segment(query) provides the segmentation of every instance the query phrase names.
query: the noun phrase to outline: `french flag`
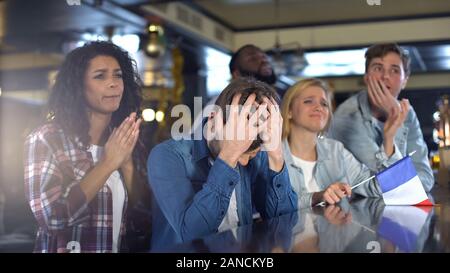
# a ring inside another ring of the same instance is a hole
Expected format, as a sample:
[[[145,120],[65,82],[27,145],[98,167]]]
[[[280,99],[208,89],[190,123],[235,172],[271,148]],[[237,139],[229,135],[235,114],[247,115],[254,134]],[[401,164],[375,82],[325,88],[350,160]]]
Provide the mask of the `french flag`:
[[[430,223],[432,207],[428,206],[417,207],[415,206],[385,206],[378,229],[378,233],[380,236],[394,244],[399,249],[404,252],[420,252],[422,249],[428,234],[427,230]]]
[[[428,206],[434,206],[429,200],[428,197],[418,176],[415,168],[410,156],[406,156],[376,175],[377,180],[382,191],[383,200],[386,205],[405,205]]]

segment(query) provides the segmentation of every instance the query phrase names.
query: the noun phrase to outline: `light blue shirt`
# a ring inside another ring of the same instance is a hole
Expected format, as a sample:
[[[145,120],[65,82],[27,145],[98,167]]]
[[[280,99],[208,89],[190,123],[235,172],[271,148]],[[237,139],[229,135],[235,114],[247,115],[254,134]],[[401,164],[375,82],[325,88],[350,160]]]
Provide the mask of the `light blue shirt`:
[[[216,232],[224,217],[230,202],[231,193],[236,189],[237,208],[240,225],[252,224],[253,206],[260,213],[263,218],[270,218],[297,210],[297,196],[290,184],[288,173],[285,167],[278,173],[269,169],[267,152],[260,152],[244,167],[238,164],[236,168],[231,167],[219,158],[216,158],[212,166],[208,162],[210,152],[205,139],[200,140],[168,140],[158,145],[152,150],[147,163],[150,185],[154,194],[153,219],[152,249],[157,251],[172,244],[192,240],[199,237]]]
[[[317,161],[313,171],[313,176],[316,181],[318,186],[321,191],[326,189],[331,184],[337,182],[344,182],[351,186],[363,181],[371,176],[371,171],[357,160],[341,143],[335,140],[324,137],[317,138],[316,148],[317,154]],[[285,160],[288,170],[292,186],[299,197],[298,204],[298,208],[306,208],[311,206],[312,197],[313,193],[307,193],[302,169],[295,165],[289,146],[288,141],[284,139],[283,144],[283,151]],[[381,191],[375,179],[355,188],[353,192],[366,197],[381,197]]]
[[[351,97],[339,106],[335,112],[329,132],[329,136],[342,142],[347,149],[352,152],[357,159],[375,172],[379,171],[391,164],[393,160],[398,160],[414,151],[416,153],[411,156],[419,177],[426,191],[430,191],[434,184],[434,180],[433,173],[429,164],[427,146],[423,139],[422,131],[414,109],[411,107],[407,117],[403,124],[398,130],[394,139],[395,145],[395,154],[388,159],[384,152],[383,143],[383,133],[373,121],[368,99],[367,91],[362,91]]]

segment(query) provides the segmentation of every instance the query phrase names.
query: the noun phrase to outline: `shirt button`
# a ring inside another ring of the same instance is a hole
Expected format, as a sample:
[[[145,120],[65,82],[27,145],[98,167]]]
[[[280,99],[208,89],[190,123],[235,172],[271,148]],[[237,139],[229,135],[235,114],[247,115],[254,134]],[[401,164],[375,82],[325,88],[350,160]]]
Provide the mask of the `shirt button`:
[[[277,214],[280,216],[283,214],[281,213]]]
[[[221,213],[222,216],[226,213],[222,210]]]
[[[235,184],[233,182],[229,182],[229,186],[233,186]]]
[[[279,188],[281,187],[281,184],[277,184],[276,187]]]

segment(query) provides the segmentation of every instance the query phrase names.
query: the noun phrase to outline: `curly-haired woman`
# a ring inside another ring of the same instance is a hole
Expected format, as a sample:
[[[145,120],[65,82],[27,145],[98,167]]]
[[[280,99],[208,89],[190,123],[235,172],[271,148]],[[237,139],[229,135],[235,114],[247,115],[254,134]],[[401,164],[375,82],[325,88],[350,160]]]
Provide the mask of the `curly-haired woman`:
[[[139,128],[141,121],[137,116],[141,100],[141,86],[135,63],[125,51],[110,42],[92,42],[74,50],[68,54],[59,71],[49,101],[49,106],[52,119],[29,135],[25,143],[25,174],[26,193],[31,209],[38,223],[39,227],[35,251],[42,252],[116,252],[120,251],[125,232],[125,223],[128,200],[133,198],[140,190],[139,178],[145,175],[145,156],[141,149],[135,148],[139,138]]]

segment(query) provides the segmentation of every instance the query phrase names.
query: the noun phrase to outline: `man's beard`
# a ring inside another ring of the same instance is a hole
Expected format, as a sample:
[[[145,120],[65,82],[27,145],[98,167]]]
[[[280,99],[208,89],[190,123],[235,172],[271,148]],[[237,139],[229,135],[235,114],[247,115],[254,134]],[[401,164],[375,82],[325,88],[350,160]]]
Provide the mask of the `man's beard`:
[[[271,75],[267,76],[262,75],[258,72],[256,73],[240,68],[239,67],[239,72],[241,76],[248,77],[253,77],[257,80],[264,82],[270,85],[276,84],[277,78],[272,68],[272,72]]]

